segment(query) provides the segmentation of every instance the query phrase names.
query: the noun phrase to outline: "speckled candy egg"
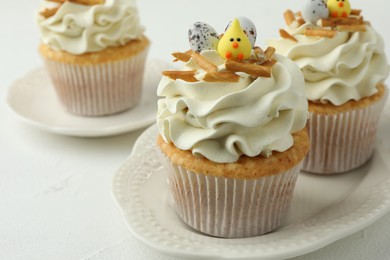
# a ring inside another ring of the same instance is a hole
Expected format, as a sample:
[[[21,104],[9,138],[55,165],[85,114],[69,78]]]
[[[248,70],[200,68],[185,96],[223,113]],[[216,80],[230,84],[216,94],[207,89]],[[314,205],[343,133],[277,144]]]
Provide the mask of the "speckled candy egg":
[[[190,46],[193,51],[200,52],[204,50],[216,50],[218,45],[219,39],[219,38],[218,34],[215,29],[206,23],[201,22],[197,22],[189,29],[188,34],[189,42]]]
[[[329,11],[325,2],[326,1],[320,0],[306,0],[305,4],[302,9],[302,16],[305,21],[309,23],[316,24],[319,19],[325,18],[329,17]]]
[[[246,17],[238,17],[237,20],[238,18],[241,27],[251,43],[252,49],[255,45],[257,36],[257,32],[256,27],[252,21]],[[226,32],[230,27],[232,22],[231,20],[225,30]]]

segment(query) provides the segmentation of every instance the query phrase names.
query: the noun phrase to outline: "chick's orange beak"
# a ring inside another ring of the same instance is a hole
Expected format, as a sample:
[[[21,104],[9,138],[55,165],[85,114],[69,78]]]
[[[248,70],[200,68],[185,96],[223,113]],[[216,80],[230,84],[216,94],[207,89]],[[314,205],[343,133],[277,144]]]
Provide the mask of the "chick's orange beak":
[[[238,42],[234,42],[232,46],[234,49],[238,48],[239,46]]]
[[[341,9],[344,5],[344,3],[343,2],[339,2],[339,4],[338,4]]]

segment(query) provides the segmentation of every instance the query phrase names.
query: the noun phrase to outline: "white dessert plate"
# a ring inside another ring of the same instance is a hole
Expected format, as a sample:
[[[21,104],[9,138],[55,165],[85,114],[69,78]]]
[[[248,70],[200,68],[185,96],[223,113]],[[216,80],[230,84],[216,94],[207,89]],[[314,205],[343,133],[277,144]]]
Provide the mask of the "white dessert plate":
[[[159,151],[155,143],[157,132],[156,125],[152,126],[142,134],[135,144],[132,154],[115,175],[113,181],[113,193],[115,200],[122,212],[132,234],[145,244],[164,254],[195,259],[282,259],[296,256],[311,252],[360,230],[368,226],[388,212],[390,207],[390,139],[387,135],[390,131],[390,115],[389,112],[382,117],[376,152],[370,162],[360,168],[348,173],[332,176],[322,176],[303,173],[299,176],[288,217],[283,226],[271,233],[257,237],[241,239],[221,239],[201,234],[188,227],[176,215],[163,167],[159,161]],[[390,111],[388,104],[386,111]]]
[[[100,117],[84,117],[72,115],[65,111],[57,98],[47,72],[43,67],[35,69],[14,83],[9,89],[7,97],[7,101],[8,105],[17,117],[23,121],[31,125],[46,131],[64,135],[84,137],[96,137],[116,135],[132,131],[152,124],[155,120],[157,108],[157,102],[158,98],[156,92],[159,81],[161,78],[161,70],[169,68],[169,65],[165,62],[154,60],[148,60],[146,66],[142,98],[140,104],[134,108],[126,112],[110,116]]]

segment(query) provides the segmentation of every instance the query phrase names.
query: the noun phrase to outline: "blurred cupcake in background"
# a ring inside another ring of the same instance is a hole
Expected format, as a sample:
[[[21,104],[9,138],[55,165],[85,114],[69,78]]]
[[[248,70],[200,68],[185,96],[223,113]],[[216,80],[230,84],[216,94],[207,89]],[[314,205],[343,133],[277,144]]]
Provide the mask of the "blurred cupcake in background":
[[[41,44],[39,50],[44,60],[59,99],[63,106],[69,113],[82,116],[102,116],[114,114],[127,110],[137,105],[141,97],[144,69],[150,42],[143,34],[144,30],[140,24],[137,7],[134,0],[75,0],[71,1],[59,0],[43,1],[41,10],[35,18],[41,34]]]
[[[384,43],[382,38],[361,15],[361,10],[352,9],[348,0],[342,1],[330,0],[326,3],[321,0],[307,0],[301,12],[294,13],[289,10],[284,14],[287,25],[286,29],[280,29],[281,38],[269,40],[268,44],[276,48],[277,52],[290,58],[300,67],[305,78],[305,94],[309,101],[309,109],[310,115],[308,126],[311,143],[310,150],[303,167],[305,171],[322,174],[331,174],[345,172],[363,165],[373,154],[377,129],[381,113],[388,96],[388,88],[383,84],[389,73],[388,63],[384,51]]]

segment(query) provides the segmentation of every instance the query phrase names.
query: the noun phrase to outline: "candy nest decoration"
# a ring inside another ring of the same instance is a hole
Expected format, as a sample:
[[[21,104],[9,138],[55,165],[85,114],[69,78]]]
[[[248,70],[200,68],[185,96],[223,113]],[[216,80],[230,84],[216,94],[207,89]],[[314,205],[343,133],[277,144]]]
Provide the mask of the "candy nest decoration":
[[[296,23],[299,27],[307,22],[312,24],[316,27],[310,28],[306,28],[304,32],[304,36],[322,37],[333,38],[337,32],[362,32],[366,31],[366,25],[368,22],[364,21],[363,16],[361,16],[361,10],[351,9],[350,4],[348,0],[338,1],[340,0],[330,0],[326,3],[322,0],[308,0],[300,12],[293,13],[295,12],[288,10],[284,13],[285,23],[289,26]],[[297,42],[299,41],[284,29],[279,30],[281,37]]]
[[[248,19],[244,17],[239,17],[228,24],[225,32],[222,36],[218,36],[216,30],[206,23],[200,22],[195,23],[189,31],[189,42],[192,49],[185,52],[176,52],[172,54],[175,58],[175,61],[187,62],[192,58],[196,61],[199,67],[207,72],[201,80],[208,82],[238,82],[240,77],[237,73],[242,72],[249,74],[254,78],[263,77],[271,77],[272,66],[277,62],[272,57],[275,52],[275,48],[269,47],[264,51],[259,46],[254,46],[256,39],[256,29],[253,23]],[[194,70],[182,71],[184,70],[171,70],[162,72],[163,75],[175,80],[180,79],[189,82],[195,82],[199,81]],[[217,50],[220,56],[226,59],[225,66],[217,66],[198,53],[205,50]]]

